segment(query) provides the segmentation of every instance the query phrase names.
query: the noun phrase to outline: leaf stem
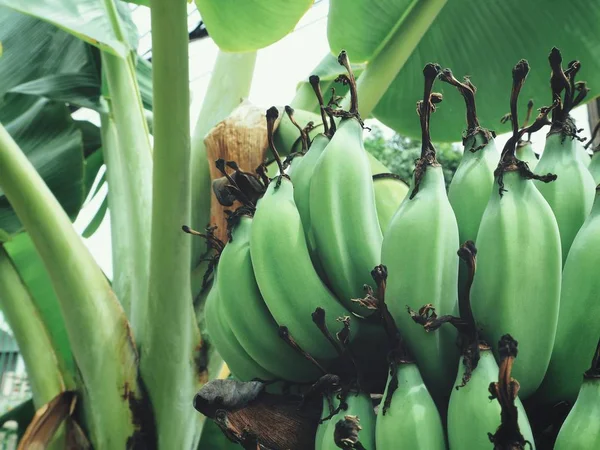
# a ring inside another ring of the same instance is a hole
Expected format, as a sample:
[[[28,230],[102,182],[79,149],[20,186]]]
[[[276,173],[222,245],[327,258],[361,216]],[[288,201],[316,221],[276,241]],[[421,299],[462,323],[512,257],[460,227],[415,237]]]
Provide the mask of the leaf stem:
[[[158,448],[191,448],[200,430],[200,418],[191,411],[191,400],[200,383],[194,361],[196,347],[200,346],[190,290],[191,237],[181,231],[181,225],[190,223],[191,197],[191,161],[189,119],[189,84],[187,14],[187,3],[183,0],[150,0],[151,14],[153,61],[154,160],[153,171],[153,193],[149,290],[147,317],[141,353],[140,370],[155,412]]]
[[[103,273],[74,229],[69,218],[42,179],[6,130],[0,124],[0,186],[29,234],[47,270],[58,298],[73,353],[84,387],[84,407],[95,450],[125,448],[128,440],[134,432],[133,413],[130,409],[128,398],[137,398],[137,353],[124,312],[114,295]],[[123,396],[124,385],[128,391],[128,397]]]
[[[0,243],[0,305],[3,314],[11,328],[25,363],[36,409],[40,408],[61,392],[66,389],[65,380],[69,378],[64,376],[60,367],[52,341],[49,334],[30,293],[5,249]]]
[[[448,0],[416,0],[409,6],[405,15],[398,23],[391,36],[380,51],[373,57],[357,81],[358,95],[360,99],[359,112],[361,117],[368,118],[421,40]],[[345,103],[350,99],[346,98]]]

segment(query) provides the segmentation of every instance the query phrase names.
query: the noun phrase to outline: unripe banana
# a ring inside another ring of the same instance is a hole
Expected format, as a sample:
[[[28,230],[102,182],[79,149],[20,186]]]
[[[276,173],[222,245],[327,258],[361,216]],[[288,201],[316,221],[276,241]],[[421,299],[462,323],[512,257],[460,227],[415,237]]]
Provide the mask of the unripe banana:
[[[323,108],[321,117],[323,126],[323,132],[316,135],[312,141],[308,150],[303,156],[297,157],[292,161],[292,166],[288,172],[294,186],[294,199],[300,215],[305,233],[306,239],[313,263],[321,276],[324,277],[325,273],[317,256],[315,239],[312,230],[312,224],[310,218],[310,189],[313,172],[318,160],[334,134],[336,127],[332,117],[331,128],[327,121],[327,117]],[[323,107],[323,100],[318,77],[310,76],[310,82],[313,87],[316,96],[321,107]]]
[[[500,153],[496,147],[493,133],[481,127],[477,117],[475,99],[476,87],[467,79],[461,83],[453,75],[450,69],[444,69],[440,75],[440,80],[455,86],[464,98],[466,105],[467,129],[463,135],[464,152],[461,160],[453,177],[448,190],[448,198],[455,214],[459,232],[459,241],[463,243],[469,240],[473,241],[476,237],[480,222],[492,189],[494,178],[493,173],[499,161]]]
[[[530,141],[521,141],[517,144],[516,155],[517,159],[526,162],[530,170],[534,171],[538,163],[538,158],[537,158]]]
[[[561,240],[563,265],[566,259],[573,240],[589,213],[593,204],[595,183],[585,164],[581,163],[581,152],[576,144],[577,129],[573,120],[569,114],[573,106],[577,103],[574,99],[575,77],[581,67],[579,61],[570,61],[568,71],[563,71],[562,64],[562,57],[558,48],[553,48],[549,56],[549,60],[552,71],[551,84],[554,101],[552,115],[552,123],[550,131],[547,136],[545,147],[535,171],[536,174],[555,173],[558,178],[554,183],[546,184],[539,182],[534,183],[552,208],[558,224]],[[578,96],[580,102],[585,96],[587,90],[583,89]]]
[[[339,398],[335,395],[331,395],[331,399],[329,399],[325,396],[323,396],[323,404],[322,411],[320,419],[325,421],[319,423],[315,437],[315,450],[322,450],[323,441],[329,425],[330,419],[324,420],[324,419],[330,416],[330,407],[336,409],[339,405]]]
[[[600,185],[596,191],[596,199],[590,215],[583,224],[572,245],[563,270],[558,325],[550,364],[539,392],[539,397],[550,404],[561,400],[575,402],[581,383],[581,376],[588,366],[600,332],[600,324],[598,320],[600,313],[600,278],[597,271],[600,266]]]
[[[221,307],[221,303],[218,288],[214,283],[205,301],[204,313],[205,317],[206,330],[210,338],[210,343],[215,346],[218,352],[229,367],[230,371],[241,381],[249,381],[256,378],[263,380],[271,380],[276,378],[274,375],[262,367],[249,356],[242,347],[229,327]]]
[[[556,440],[554,450],[594,450],[600,448],[600,342],[598,342],[593,357],[591,367],[585,372],[583,381],[576,401],[573,407],[562,426]]]
[[[480,349],[480,358],[476,367],[472,372],[466,385],[462,386],[466,368],[464,357],[461,359],[455,384],[456,388],[452,392],[448,409],[448,437],[450,450],[490,450],[490,441],[487,433],[495,431],[499,423],[501,408],[498,402],[488,400],[490,383],[498,380],[498,366],[491,350],[487,346]],[[518,412],[518,422],[520,430],[526,440],[532,444],[532,449],[535,449],[533,434],[524,408],[519,398],[515,400]]]
[[[562,426],[558,435],[554,448],[554,450],[595,450],[600,448],[600,378],[590,378],[584,380],[575,403],[573,407]]]
[[[412,363],[399,363],[397,370],[397,380],[398,384],[391,398],[391,403],[384,415],[384,402],[387,397],[393,377],[389,377],[377,415],[376,428],[376,447],[381,450],[396,449],[427,450],[446,450],[444,431],[439,413],[422,379],[416,364]]]
[[[378,220],[382,234],[385,235],[391,220],[402,202],[408,193],[409,187],[406,183],[388,172],[387,167],[380,162],[368,152],[369,161],[373,178],[376,208]]]
[[[449,394],[459,355],[455,344],[456,330],[444,330],[440,333],[428,333],[415,324],[407,312],[407,306],[417,310],[422,304],[431,303],[441,315],[457,314],[458,259],[455,252],[459,245],[458,229],[455,216],[447,197],[442,167],[437,163],[429,135],[429,117],[431,105],[429,95],[439,66],[427,65],[424,71],[429,90],[420,106],[421,121],[424,133],[422,156],[417,163],[410,196],[406,197],[391,222],[384,238],[382,249],[382,262],[387,268],[389,276],[387,281],[388,307],[411,353],[415,358],[425,381],[433,396],[439,398]]]
[[[459,242],[463,243],[469,240],[475,240],[483,214],[491,193],[494,181],[493,173],[499,161],[500,155],[492,136],[485,136],[483,132],[479,132],[465,141],[465,148],[462,159],[449,186],[448,198],[455,214],[459,232]],[[476,151],[471,150],[483,146]]]
[[[575,150],[578,158],[581,162],[586,168],[590,165],[591,161],[591,157],[582,143],[578,140],[576,140],[575,143]]]
[[[479,253],[477,276],[474,281],[471,293],[473,313],[482,330],[486,341],[494,343],[494,350],[497,351],[496,344],[504,334],[509,333],[519,342],[520,354],[513,371],[521,386],[520,395],[525,398],[532,394],[540,385],[548,365],[556,331],[560,291],[561,259],[560,238],[556,221],[550,207],[530,179],[535,176],[514,155],[516,143],[522,134],[517,127],[517,97],[529,69],[527,61],[521,60],[513,70],[513,92],[511,98],[511,111],[513,119],[513,136],[509,139],[497,170],[494,187],[481,222],[476,242]]]
[[[338,356],[335,350],[315,326],[310,325],[311,316],[317,307],[325,309],[327,326],[331,331],[341,328],[337,318],[350,315],[349,311],[340,304],[320,279],[312,264],[306,243],[305,235],[299,213],[294,201],[294,190],[291,181],[284,176],[271,181],[264,196],[258,201],[250,238],[250,252],[256,280],[265,302],[276,322],[282,326],[286,326],[293,337],[301,347],[315,358],[334,359]],[[351,338],[355,337],[359,331],[359,321],[351,316]],[[268,123],[270,127],[277,110],[272,108],[267,113]],[[272,137],[269,133],[270,144],[273,148]]]
[[[250,216],[242,216],[232,230],[232,238],[225,247],[220,256],[217,283],[221,304],[221,310],[237,340],[248,354],[252,358],[260,365],[281,379],[298,382],[316,380],[320,374],[315,366],[293,349],[279,337],[279,328],[265,304],[255,280],[250,253],[250,238],[253,220]]]
[[[520,342],[520,356],[514,368],[515,376],[521,384],[521,396],[525,398],[534,392],[541,382],[548,365],[556,328],[560,292],[561,260],[560,238],[556,221],[548,204],[530,181],[524,178],[515,170],[503,174],[503,196],[498,195],[500,187],[498,178],[483,217],[476,242],[479,250],[478,273],[473,285],[472,293],[474,314],[488,342],[497,342],[503,334],[509,333]]]
[[[588,168],[596,184],[600,184],[600,151],[596,151],[593,156],[589,165]]]
[[[592,176],[588,170],[582,163],[578,156],[574,138],[559,132],[551,133],[547,137],[544,150],[534,173],[538,174],[555,173],[558,177],[556,181],[552,183],[535,182],[537,188],[549,204],[553,211],[557,221],[560,233],[562,247],[563,263],[566,259],[573,240],[589,213],[593,204],[595,183]]]
[[[456,87],[464,98],[466,106],[467,129],[463,135],[463,141],[464,149],[462,158],[453,177],[448,190],[448,198],[455,214],[459,232],[459,242],[475,241],[480,222],[491,192],[494,180],[493,172],[499,162],[500,154],[495,144],[494,133],[481,127],[477,118],[475,98],[476,88],[467,77],[462,83],[455,78],[450,69],[443,69],[439,79]],[[459,292],[463,287],[467,269],[463,263],[459,262]]]
[[[364,448],[369,450],[371,449],[375,450],[375,433],[376,419],[372,402],[369,394],[362,392],[350,392],[345,399],[347,408],[341,410],[326,422],[327,426],[323,435],[320,447],[317,447],[321,450],[338,450],[339,448],[336,444],[334,438],[334,433],[337,422],[348,415],[359,417],[361,429],[359,433],[359,439]]]
[[[312,176],[310,188],[310,214],[311,226],[320,260],[333,291],[347,308],[361,316],[369,316],[372,312],[351,300],[362,297],[365,284],[371,283],[370,272],[379,263],[382,237],[376,211],[373,182],[369,167],[368,157],[363,144],[363,130],[362,123],[358,116],[355,82],[345,52],[341,52],[339,60],[348,70],[353,100],[348,117],[342,119],[333,137],[318,160]]]

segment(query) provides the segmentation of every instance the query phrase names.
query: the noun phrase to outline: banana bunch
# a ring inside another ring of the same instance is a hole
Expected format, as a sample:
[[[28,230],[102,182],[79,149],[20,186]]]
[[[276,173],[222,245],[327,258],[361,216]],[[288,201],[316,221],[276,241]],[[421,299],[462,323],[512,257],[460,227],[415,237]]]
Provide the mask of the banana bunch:
[[[590,161],[569,111],[584,98],[586,86],[574,79],[581,66],[576,60],[563,69],[559,50],[551,50],[553,102],[530,121],[534,103],[529,101],[526,121],[519,127],[517,103],[530,66],[522,59],[514,68],[509,114],[502,119],[512,121],[512,135],[500,153],[496,147],[494,133],[481,127],[476,114],[475,85],[467,78],[459,82],[450,70],[428,63],[423,71],[425,89],[417,109],[422,131],[421,156],[416,162],[410,188],[388,172],[387,168],[365,151],[357,87],[346,52],[337,59],[345,72],[335,80],[348,86],[351,99],[348,112],[339,107],[335,95],[326,103],[317,76],[309,77],[321,115],[285,107],[285,116],[274,106],[266,114],[270,158],[255,172],[243,172],[234,161],[216,161],[223,176],[212,184],[217,199],[225,206],[241,205],[228,215],[227,244],[216,240],[209,227],[203,235],[214,252],[210,290],[203,306],[204,327],[209,342],[228,365],[234,379],[218,385],[209,382],[198,395],[194,407],[217,423],[229,438],[247,448],[332,450],[336,448],[451,450],[529,447],[599,449],[600,389],[599,349],[600,279],[594,272],[600,265],[600,187],[593,179],[598,153]],[[463,134],[464,156],[448,189],[430,137],[431,116],[443,99],[433,89],[436,79],[454,86],[465,99],[467,128]],[[541,159],[536,159],[529,137],[546,125],[551,125]]]

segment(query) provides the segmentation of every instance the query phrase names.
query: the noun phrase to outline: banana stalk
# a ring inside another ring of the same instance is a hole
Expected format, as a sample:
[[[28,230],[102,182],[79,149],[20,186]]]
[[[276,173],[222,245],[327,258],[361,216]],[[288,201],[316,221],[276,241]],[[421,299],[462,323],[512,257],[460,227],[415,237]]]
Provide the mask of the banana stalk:
[[[415,309],[425,303],[430,303],[442,314],[457,314],[458,259],[455,252],[459,245],[459,235],[455,216],[447,197],[442,169],[435,157],[435,150],[430,140],[429,127],[430,114],[433,107],[432,99],[439,100],[438,96],[431,96],[432,87],[440,69],[438,65],[428,64],[424,70],[426,82],[424,100],[418,105],[423,135],[421,157],[417,162],[410,196],[406,197],[390,223],[382,245],[382,263],[387,266],[389,275],[387,287],[389,309],[433,396],[440,398],[449,394],[451,382],[454,378],[459,351],[454,344],[456,335],[454,330],[446,330],[442,333],[429,334],[415,325],[406,310],[407,305]]]
[[[499,166],[496,170],[494,187],[481,222],[476,242],[479,251],[478,270],[471,292],[473,312],[487,342],[497,343],[501,336],[508,332],[519,342],[521,350],[520,356],[514,368],[515,375],[521,384],[521,397],[525,398],[533,393],[541,383],[549,362],[555,336],[560,292],[561,266],[560,238],[556,221],[549,205],[532,183],[531,178],[539,179],[547,182],[553,180],[554,176],[539,177],[531,173],[525,163],[515,158],[515,147],[520,137],[529,129],[518,130],[517,103],[518,95],[529,70],[528,62],[522,59],[513,70],[513,88],[511,98],[511,112],[513,120],[513,135],[505,146]],[[540,122],[536,121],[531,127],[537,127]]]
[[[600,185],[596,190],[596,197],[593,209],[576,236],[563,269],[559,316],[555,341],[549,366],[539,393],[540,398],[549,403],[555,403],[560,400],[573,402],[576,398],[581,384],[581,374],[586,370],[590,358],[594,351],[596,340],[600,334],[597,318],[600,313],[600,303],[597,296],[600,291],[600,279],[597,274],[597,269],[600,265]]]

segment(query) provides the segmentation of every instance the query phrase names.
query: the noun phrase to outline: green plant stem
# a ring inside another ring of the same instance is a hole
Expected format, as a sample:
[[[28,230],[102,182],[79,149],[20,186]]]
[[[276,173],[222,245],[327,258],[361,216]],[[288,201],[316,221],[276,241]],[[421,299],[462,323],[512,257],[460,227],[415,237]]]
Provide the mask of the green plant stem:
[[[399,22],[390,39],[368,64],[366,68],[357,81],[357,85],[359,101],[359,112],[363,118],[369,117],[376,106],[419,43],[422,38],[448,0],[418,0],[413,2],[403,19]],[[349,93],[344,100],[344,104],[349,102]]]
[[[104,275],[74,229],[67,215],[42,179],[6,130],[0,124],[0,186],[31,238],[47,270],[57,295],[76,363],[80,373],[84,396],[84,408],[93,445],[96,450],[124,448],[134,429],[132,415],[127,398],[122,395],[126,386],[133,397],[137,392],[137,354],[123,309],[115,297]]]
[[[194,129],[191,146],[192,156],[192,228],[203,230],[210,222],[210,209],[212,193],[209,166],[212,162],[208,161],[204,141],[206,134],[219,122],[224,119],[240,104],[242,99],[248,96],[252,81],[256,58],[256,52],[240,53],[228,53],[220,51],[217,58],[203,103]],[[192,269],[199,265],[199,261],[206,249],[205,242],[201,239],[194,239],[192,246]]]
[[[5,249],[0,243],[0,307],[13,333],[26,367],[36,409],[38,409],[48,402],[65,389],[65,378],[61,370],[52,341],[32,298],[30,293]]]
[[[381,48],[368,63],[366,68],[357,80],[357,85],[359,101],[359,113],[364,118],[368,118],[402,68],[448,0],[414,0],[412,4],[408,7],[403,17],[399,19],[394,30],[392,30],[390,39]],[[313,110],[317,104],[311,89],[304,82],[302,87],[296,91],[296,95],[291,104],[295,109]],[[347,109],[350,103],[350,97],[349,92],[343,100],[342,106]]]
[[[107,178],[110,190],[109,201],[113,258],[113,288],[128,317],[138,345],[143,346],[143,328],[146,323],[147,294],[149,275],[151,212],[152,200],[152,153],[148,135],[148,129],[136,79],[128,58],[122,59],[107,53],[102,53],[102,62],[109,93],[105,100],[108,104],[110,113],[102,117],[102,129],[103,149],[107,170]]]
[[[192,400],[199,383],[194,360],[194,353],[200,342],[194,315],[190,287],[191,236],[184,233],[180,227],[190,222],[191,193],[188,56],[187,5],[186,0],[150,0],[151,14],[153,61],[154,165],[149,297],[148,310],[140,368],[155,414],[159,449],[189,449],[198,438],[200,429],[200,417],[193,409]]]

